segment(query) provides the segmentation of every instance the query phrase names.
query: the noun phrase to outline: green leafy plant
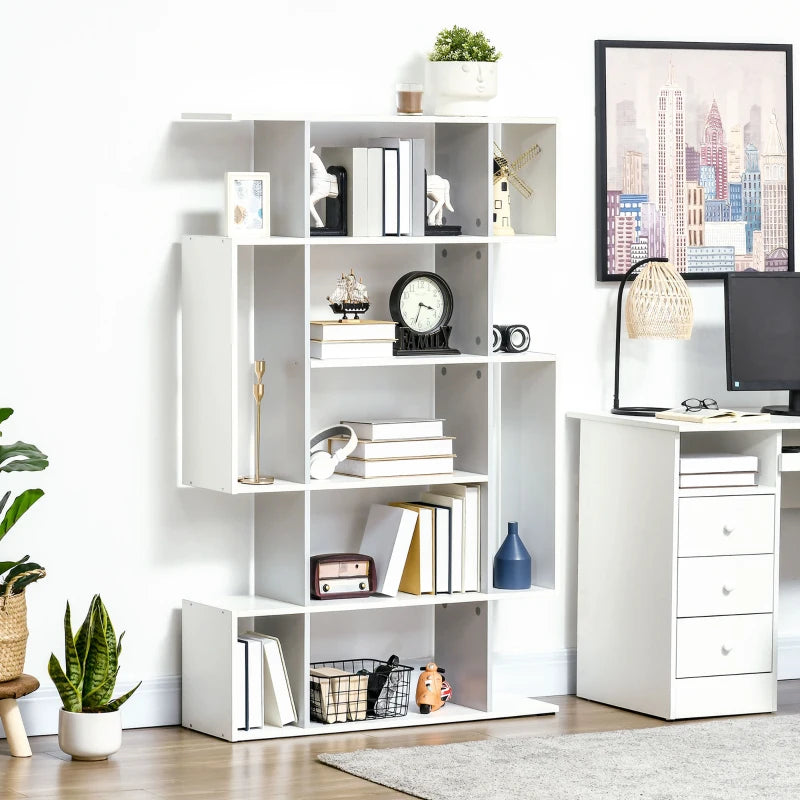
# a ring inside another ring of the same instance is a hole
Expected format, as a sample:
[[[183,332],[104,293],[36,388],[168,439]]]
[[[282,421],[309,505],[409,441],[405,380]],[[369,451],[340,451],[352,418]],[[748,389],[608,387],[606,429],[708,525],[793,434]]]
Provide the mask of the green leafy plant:
[[[65,650],[65,665],[63,669],[54,653],[49,657],[48,672],[58,691],[66,711],[76,713],[104,713],[116,711],[140,686],[141,682],[128,692],[114,700],[111,699],[119,670],[119,659],[124,632],[117,639],[107,611],[99,595],[95,595],[92,599],[86,618],[74,637],[72,632],[69,601],[67,602],[64,620]]]
[[[48,466],[47,457],[34,445],[18,441],[13,444],[0,446],[0,473],[41,471]],[[0,595],[9,591],[14,594],[19,594],[30,584],[45,576],[45,571],[40,564],[30,561],[28,555],[16,561],[0,561]],[[44,493],[41,489],[27,489],[17,496],[6,510],[12,492],[6,492],[0,499],[0,541],[19,520]],[[0,424],[8,419],[14,412],[9,408],[0,408]]]
[[[442,29],[437,36],[433,50],[428,57],[430,61],[459,61],[492,62],[496,61],[502,56],[489,41],[483,32],[479,31],[473,33],[467,28],[455,26],[449,29]]]

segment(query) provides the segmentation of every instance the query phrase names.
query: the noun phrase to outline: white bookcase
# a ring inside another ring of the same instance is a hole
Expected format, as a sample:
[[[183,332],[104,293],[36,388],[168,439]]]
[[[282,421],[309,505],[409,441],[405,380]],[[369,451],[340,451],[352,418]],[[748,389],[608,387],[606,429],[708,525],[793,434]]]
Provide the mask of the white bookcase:
[[[555,235],[556,122],[551,119],[514,119],[403,117],[323,119],[252,118],[253,170],[271,172],[271,238],[262,244],[239,244],[224,236],[184,236],[182,248],[182,483],[195,488],[253,496],[253,557],[240,567],[251,583],[249,595],[183,600],[183,725],[231,741],[554,713],[557,706],[528,698],[506,696],[492,682],[494,620],[498,604],[514,597],[536,609],[536,599],[555,587],[555,356],[549,353],[492,354],[493,288],[502,265],[530,252],[518,243]],[[357,551],[370,503],[417,498],[427,487],[454,482],[481,484],[482,534],[481,591],[476,593],[312,601],[309,596],[309,558],[316,553]],[[463,226],[461,237],[309,237],[309,146],[359,146],[378,136],[424,137],[428,170],[449,178],[455,211],[446,221]],[[462,355],[325,361],[309,359],[309,321],[331,317],[325,299],[339,274],[353,267],[370,290],[370,318],[388,318],[388,296],[394,282],[407,271],[424,268],[444,275],[454,294],[451,343]],[[308,479],[308,441],[313,433],[346,418],[365,417],[433,416],[446,418],[445,432],[456,437],[457,471],[449,475],[365,480],[340,476],[322,482]],[[435,714],[419,715],[412,699],[407,717],[323,725],[309,720],[308,663],[337,658],[387,658],[393,651],[408,665],[430,657],[446,668],[455,699]],[[281,640],[299,717],[297,725],[237,731],[234,721],[232,674],[236,636],[248,628],[275,635]],[[543,153],[524,173],[537,192],[532,202],[516,198],[513,221],[518,236],[492,238],[492,141],[514,156],[536,142]],[[534,559],[534,585],[529,592],[503,592],[492,588],[492,560],[509,520],[518,520],[520,533]],[[257,357],[266,360],[261,471],[277,476],[273,486],[247,486],[236,479],[253,472],[253,362]],[[230,114],[183,115],[194,124],[223,124],[244,119]]]

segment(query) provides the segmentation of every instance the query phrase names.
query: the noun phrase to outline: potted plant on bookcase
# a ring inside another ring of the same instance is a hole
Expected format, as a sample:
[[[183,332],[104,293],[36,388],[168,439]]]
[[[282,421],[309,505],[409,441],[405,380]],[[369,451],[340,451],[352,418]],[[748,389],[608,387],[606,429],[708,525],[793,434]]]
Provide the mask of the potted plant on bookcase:
[[[463,27],[455,26],[440,31],[428,59],[428,80],[435,98],[434,114],[449,116],[488,116],[487,103],[497,95],[497,62],[501,55],[481,31],[473,32]]]
[[[40,565],[29,560],[27,555],[20,559],[0,562],[0,681],[14,680],[21,675],[24,667],[26,647],[28,635],[25,590],[27,586],[45,576],[45,571]],[[0,445],[0,472],[9,473],[14,472],[41,471],[48,466],[47,457],[34,445],[18,441],[9,445]],[[0,499],[0,541],[45,492],[38,488],[25,490],[6,508],[11,495],[9,490]],[[0,408],[0,424],[15,412],[9,408]]]
[[[49,658],[48,671],[60,695],[63,705],[59,713],[59,747],[75,760],[86,761],[104,760],[121,748],[122,732],[120,708],[139,687],[141,683],[115,700],[111,699],[119,669],[119,659],[124,631],[117,639],[107,611],[99,595],[94,595],[86,617],[75,636],[72,632],[69,601],[67,602],[64,620],[65,656],[63,668],[54,654]]]

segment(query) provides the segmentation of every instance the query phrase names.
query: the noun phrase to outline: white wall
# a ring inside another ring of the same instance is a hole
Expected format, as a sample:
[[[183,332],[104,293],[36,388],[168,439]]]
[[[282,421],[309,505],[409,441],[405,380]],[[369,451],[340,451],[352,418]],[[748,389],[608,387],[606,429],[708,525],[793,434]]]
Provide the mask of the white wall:
[[[530,322],[535,346],[559,352],[559,409],[608,407],[612,392],[612,311],[615,289],[594,282],[594,38],[776,41],[791,33],[741,0],[730,0],[723,15],[716,6],[676,1],[669,15],[632,14],[630,4],[614,0],[578,11],[573,4],[498,6],[469,0],[457,4],[302,1],[289,4],[240,0],[239,4],[157,0],[122,3],[47,0],[8,9],[0,35],[0,74],[5,75],[0,143],[0,197],[3,330],[0,340],[0,403],[18,411],[5,427],[7,440],[33,440],[52,458],[48,472],[9,479],[17,487],[42,485],[48,494],[0,547],[0,557],[29,553],[48,567],[48,578],[28,591],[30,638],[27,669],[44,679],[49,652],[61,652],[61,615],[67,597],[81,616],[92,592],[101,592],[118,627],[128,629],[121,679],[154,679],[179,674],[179,604],[182,597],[208,590],[224,593],[246,589],[248,575],[242,564],[249,545],[250,501],[177,488],[177,420],[178,240],[182,232],[216,233],[220,223],[222,174],[248,164],[247,129],[175,125],[178,112],[238,109],[304,113],[391,112],[395,81],[423,78],[423,58],[439,28],[456,23],[484,29],[504,52],[495,113],[559,116],[559,239],[534,248],[526,268],[504,273],[500,294],[511,318]],[[671,403],[689,395],[725,398],[720,285],[694,285],[698,322],[692,342],[676,344],[625,342],[624,402]],[[531,615],[524,609],[504,614],[505,634],[495,645],[504,652],[556,652],[574,646],[575,531],[574,484],[575,429],[565,423],[559,511],[560,589]],[[795,546],[787,577],[800,576],[800,554]],[[787,633],[800,633],[800,611],[787,621]]]

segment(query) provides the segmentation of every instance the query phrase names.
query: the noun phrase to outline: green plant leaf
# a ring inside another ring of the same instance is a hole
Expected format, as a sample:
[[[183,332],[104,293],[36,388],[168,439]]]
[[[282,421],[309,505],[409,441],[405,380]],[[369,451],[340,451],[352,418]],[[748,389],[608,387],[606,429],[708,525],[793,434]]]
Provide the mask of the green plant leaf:
[[[107,704],[105,708],[109,712],[117,710],[122,704],[126,702],[141,685],[141,680],[134,688]]]
[[[24,572],[14,583],[11,593],[15,595],[21,594],[27,586],[45,577],[46,576],[46,572],[43,568],[39,567],[36,569]],[[8,581],[2,586],[2,591],[4,591]]]
[[[0,514],[2,514],[4,508],[12,492],[8,491],[7,491],[0,500]]]
[[[91,636],[91,625],[95,607],[100,595],[95,595],[90,603],[85,619],[81,625],[75,638],[76,649],[81,663],[82,672],[85,673],[85,668],[89,647]]]
[[[107,612],[98,595],[97,602],[93,606],[89,647],[84,672],[83,697],[84,705],[88,707],[105,705],[110,699],[113,690],[116,667],[116,640],[109,644],[108,630],[110,623]]]
[[[37,500],[45,494],[42,489],[28,489],[21,493],[13,502],[6,512],[2,520],[0,520],[0,541],[16,523]]]
[[[13,444],[5,446],[0,445],[0,472],[35,471],[40,471],[46,468],[49,463],[46,456],[34,445],[19,441]]]
[[[0,575],[1,575],[11,568],[24,563],[30,558],[28,554],[21,559],[17,561],[12,561],[0,562]]]
[[[0,408],[0,424],[10,417],[14,413],[13,409],[9,408]]]
[[[73,686],[78,687],[82,686],[82,665],[76,647],[71,624],[71,614],[69,602],[67,602],[64,620],[65,656],[65,672],[68,679]]]
[[[60,696],[65,710],[74,713],[79,713],[82,709],[80,694],[77,688],[69,681],[55,655],[51,654],[48,666],[48,672]]]

